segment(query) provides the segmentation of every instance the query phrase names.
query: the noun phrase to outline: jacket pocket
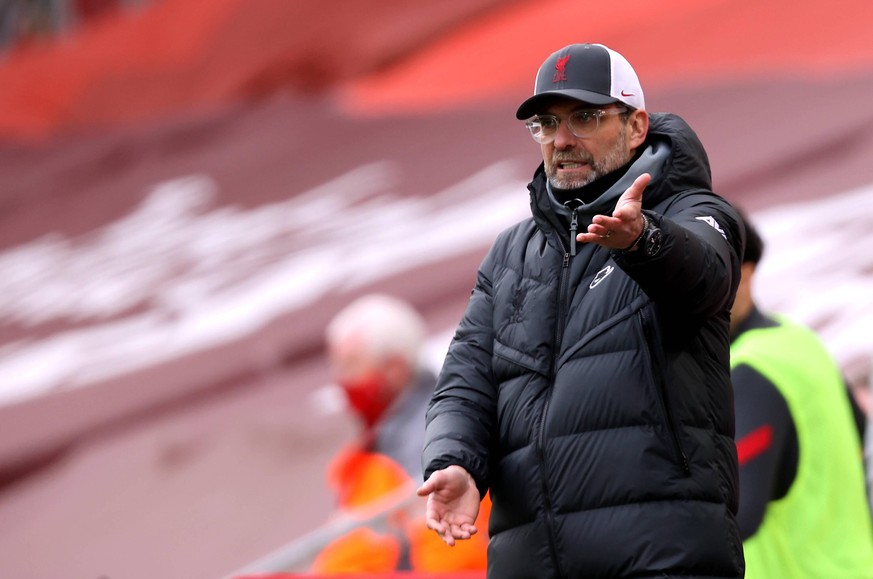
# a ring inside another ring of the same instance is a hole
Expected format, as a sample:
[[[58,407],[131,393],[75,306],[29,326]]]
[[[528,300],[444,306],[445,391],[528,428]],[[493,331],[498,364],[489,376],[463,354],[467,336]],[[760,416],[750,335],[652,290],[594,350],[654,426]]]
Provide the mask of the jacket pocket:
[[[504,378],[513,376],[522,373],[522,370],[534,372],[547,377],[550,366],[550,361],[547,356],[536,356],[509,346],[495,339],[493,351],[494,359],[493,364],[495,376],[499,378]]]

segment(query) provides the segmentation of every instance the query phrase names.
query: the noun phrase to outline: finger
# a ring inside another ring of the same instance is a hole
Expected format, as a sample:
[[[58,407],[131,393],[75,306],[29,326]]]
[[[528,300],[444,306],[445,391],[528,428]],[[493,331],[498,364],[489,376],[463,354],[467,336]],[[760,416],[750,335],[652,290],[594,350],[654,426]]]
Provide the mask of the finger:
[[[468,540],[471,536],[469,532],[465,530],[462,526],[458,525],[451,525],[451,534],[455,539],[462,540]]]
[[[593,223],[587,227],[587,233],[581,233],[577,234],[576,239],[579,242],[587,243],[592,242],[597,243],[601,243],[613,236],[616,230],[609,226]],[[615,222],[621,224],[616,219]]]
[[[607,238],[614,234],[614,231],[609,225],[601,223],[591,223],[587,228],[588,233],[598,236],[602,238]]]
[[[613,228],[621,225],[621,220],[613,216],[603,215],[599,214],[592,217],[592,221],[591,225],[594,225],[601,228]],[[590,230],[590,224],[589,226],[589,232]]]
[[[426,524],[427,528],[434,531],[441,536],[447,531],[447,527],[439,521],[433,518],[426,518]]]
[[[600,243],[604,242],[606,238],[602,237],[598,234],[592,233],[579,233],[576,238],[577,242],[586,243]]]

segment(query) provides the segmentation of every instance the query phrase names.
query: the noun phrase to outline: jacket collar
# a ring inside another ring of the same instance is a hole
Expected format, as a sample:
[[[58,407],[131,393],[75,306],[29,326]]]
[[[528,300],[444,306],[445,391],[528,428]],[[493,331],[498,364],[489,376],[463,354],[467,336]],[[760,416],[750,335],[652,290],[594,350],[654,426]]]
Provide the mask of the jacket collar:
[[[638,176],[647,172],[652,175],[653,182],[661,178],[670,155],[670,150],[665,143],[656,141],[647,146],[639,157],[627,167],[624,173],[598,197],[579,206],[577,210],[580,230],[584,230],[592,221],[593,216],[600,214],[611,214],[619,198]],[[545,219],[554,224],[556,216],[559,220],[567,220],[571,211],[556,199],[546,178],[542,163],[534,176],[531,201],[534,218]]]

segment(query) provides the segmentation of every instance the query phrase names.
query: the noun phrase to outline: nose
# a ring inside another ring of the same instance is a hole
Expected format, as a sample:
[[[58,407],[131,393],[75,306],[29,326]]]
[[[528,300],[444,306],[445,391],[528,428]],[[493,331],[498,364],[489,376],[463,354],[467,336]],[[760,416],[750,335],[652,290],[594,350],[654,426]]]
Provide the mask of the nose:
[[[570,130],[568,121],[566,119],[562,119],[559,124],[555,134],[554,145],[556,149],[563,150],[573,147],[575,145],[577,138]]]

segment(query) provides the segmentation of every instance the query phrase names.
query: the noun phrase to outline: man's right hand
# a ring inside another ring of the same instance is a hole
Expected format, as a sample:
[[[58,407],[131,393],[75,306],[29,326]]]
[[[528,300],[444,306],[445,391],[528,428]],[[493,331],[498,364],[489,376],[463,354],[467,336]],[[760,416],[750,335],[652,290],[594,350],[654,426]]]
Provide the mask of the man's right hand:
[[[467,540],[478,531],[474,524],[479,511],[481,497],[472,476],[461,466],[451,465],[444,469],[434,472],[417,491],[418,496],[427,496],[426,520],[427,527],[435,531],[447,545],[454,546],[456,540]]]

